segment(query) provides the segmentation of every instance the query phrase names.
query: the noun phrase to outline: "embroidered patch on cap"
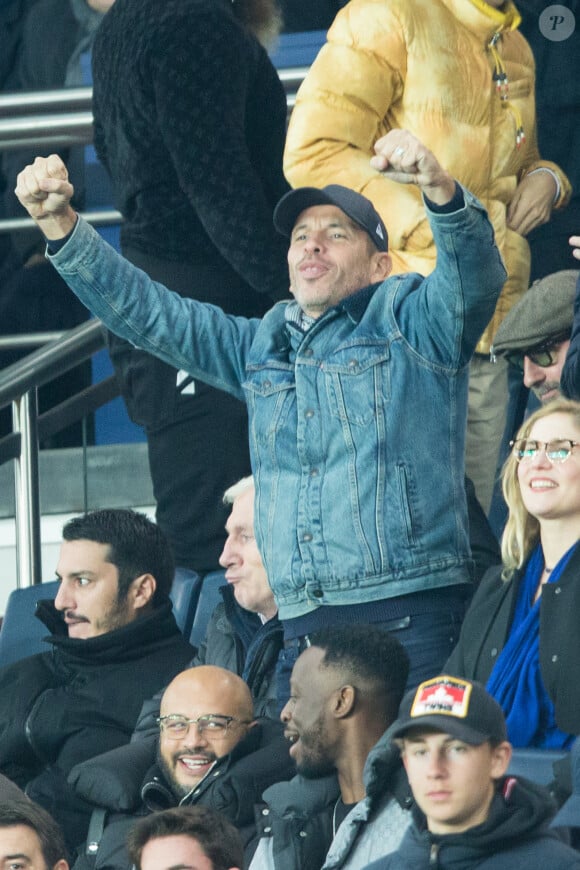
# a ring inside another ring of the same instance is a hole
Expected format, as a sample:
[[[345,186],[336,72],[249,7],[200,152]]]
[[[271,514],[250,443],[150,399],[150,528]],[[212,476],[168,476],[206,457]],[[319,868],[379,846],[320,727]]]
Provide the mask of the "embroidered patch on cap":
[[[468,682],[458,679],[447,679],[442,682],[439,678],[421,683],[417,690],[410,713],[412,718],[433,714],[447,715],[459,718],[466,718],[469,710],[469,701],[472,689],[472,685]]]

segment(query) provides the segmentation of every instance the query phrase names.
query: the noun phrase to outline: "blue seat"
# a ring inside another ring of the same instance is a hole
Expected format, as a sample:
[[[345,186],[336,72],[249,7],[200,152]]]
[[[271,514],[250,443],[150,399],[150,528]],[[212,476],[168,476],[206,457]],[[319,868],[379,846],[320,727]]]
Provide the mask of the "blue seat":
[[[195,571],[182,567],[178,567],[175,574],[170,595],[172,601],[174,614],[177,624],[186,638],[190,636],[193,626],[194,618],[202,584],[202,578]]]
[[[55,598],[60,581],[51,581],[42,584],[13,590],[8,599],[0,633],[0,668],[33,654],[47,651],[48,647],[42,641],[49,633],[47,628],[34,616],[37,600]],[[201,587],[201,578],[196,572],[183,568],[177,568],[170,596],[176,621],[185,637],[189,637],[192,629]]]
[[[514,748],[507,775],[522,776],[542,786],[548,786],[554,779],[554,763],[565,757],[569,753],[564,750],[536,749],[532,748]]]
[[[227,583],[225,579],[225,570],[216,570],[205,575],[203,579],[200,593],[195,613],[190,639],[191,644],[198,647],[205,637],[206,632],[210,617],[218,603],[222,600],[219,592],[219,588]]]
[[[13,590],[8,598],[0,635],[0,666],[5,666],[25,657],[48,650],[41,640],[49,634],[47,629],[34,615],[37,601],[41,599],[55,598],[60,581],[51,581],[42,584]]]
[[[285,33],[280,35],[274,49],[270,53],[270,57],[275,67],[280,70],[298,67],[310,66],[315,59],[320,49],[326,43],[326,30],[321,30],[313,31]]]

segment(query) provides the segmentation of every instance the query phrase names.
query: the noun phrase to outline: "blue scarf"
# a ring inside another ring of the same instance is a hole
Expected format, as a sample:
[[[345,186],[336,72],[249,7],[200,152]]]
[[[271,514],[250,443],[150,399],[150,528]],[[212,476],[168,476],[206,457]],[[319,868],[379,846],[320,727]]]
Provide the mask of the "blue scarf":
[[[547,693],[541,676],[539,658],[540,607],[541,597],[534,603],[534,599],[544,565],[543,551],[539,543],[529,559],[518,590],[515,611],[508,638],[488,679],[486,688],[502,707],[505,713],[509,740],[514,747],[562,748],[569,749],[575,738],[559,730],[555,722],[554,707]],[[575,543],[564,555],[553,569],[547,582],[552,583],[559,579],[576,545]]]

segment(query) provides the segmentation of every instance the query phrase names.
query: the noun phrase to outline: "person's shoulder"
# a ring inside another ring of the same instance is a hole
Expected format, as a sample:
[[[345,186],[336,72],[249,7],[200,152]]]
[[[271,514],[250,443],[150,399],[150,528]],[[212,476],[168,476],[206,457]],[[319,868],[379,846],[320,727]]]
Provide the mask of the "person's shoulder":
[[[48,650],[40,652],[22,658],[5,665],[0,665],[0,683],[4,685],[14,682],[18,683],[26,679],[27,686],[36,678],[44,678],[49,679],[50,675],[54,672],[54,657],[53,652]]]
[[[62,0],[43,0],[29,5],[25,20],[25,30],[35,31],[35,29],[47,22],[58,20],[68,20],[75,22],[73,11],[70,3],[63,3]]]
[[[489,858],[483,862],[482,867],[497,870],[527,870],[531,867],[541,866],[544,860],[551,870],[578,870],[580,866],[580,853],[547,830],[546,832],[525,839],[513,848],[500,849],[494,854],[490,854]]]

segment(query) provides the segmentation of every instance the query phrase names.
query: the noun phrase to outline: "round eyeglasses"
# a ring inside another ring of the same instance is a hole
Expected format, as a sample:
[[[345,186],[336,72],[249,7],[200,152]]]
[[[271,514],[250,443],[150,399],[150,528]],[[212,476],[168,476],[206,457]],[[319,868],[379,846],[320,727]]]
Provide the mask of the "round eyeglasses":
[[[167,737],[176,740],[184,738],[189,732],[191,725],[195,725],[199,734],[206,734],[218,739],[225,737],[229,729],[240,724],[251,724],[246,720],[240,720],[235,717],[216,714],[205,714],[196,718],[189,718],[176,714],[170,714],[157,718],[156,722]]]
[[[552,464],[565,462],[571,454],[573,449],[580,442],[575,442],[569,439],[556,439],[546,442],[529,439],[519,439],[509,442],[514,456],[518,462],[533,460],[540,452],[544,452],[547,459]]]

